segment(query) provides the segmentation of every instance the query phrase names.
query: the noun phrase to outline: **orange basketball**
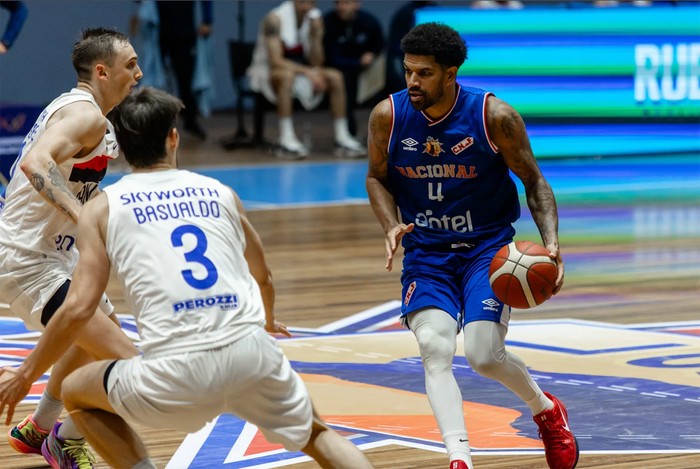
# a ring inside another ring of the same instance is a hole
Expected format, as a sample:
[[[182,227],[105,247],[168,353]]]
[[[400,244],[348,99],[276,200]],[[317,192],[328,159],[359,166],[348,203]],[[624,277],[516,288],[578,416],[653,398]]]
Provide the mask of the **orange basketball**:
[[[489,271],[489,281],[494,292],[499,300],[514,308],[525,309],[539,305],[551,297],[555,284],[558,272],[557,264],[549,257],[549,251],[542,245],[528,241],[514,241],[500,249],[493,258]]]

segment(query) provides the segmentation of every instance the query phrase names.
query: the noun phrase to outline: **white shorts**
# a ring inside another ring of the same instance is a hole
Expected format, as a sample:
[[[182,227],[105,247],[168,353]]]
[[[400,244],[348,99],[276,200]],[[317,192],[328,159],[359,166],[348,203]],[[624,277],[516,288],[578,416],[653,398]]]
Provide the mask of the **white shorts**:
[[[108,400],[116,412],[128,422],[156,428],[174,428],[189,432],[196,431],[220,414],[226,413],[233,414],[257,426],[270,442],[282,444],[290,451],[297,451],[307,445],[311,434],[312,406],[306,387],[278,346],[275,340],[261,328],[234,343],[211,350],[150,358],[140,356],[116,362],[109,374],[107,384]]]
[[[318,93],[313,90],[313,83],[306,75],[296,74],[292,84],[292,96],[297,99],[305,110],[311,110],[315,108],[320,104],[326,93]],[[268,101],[274,104],[277,100],[276,94],[270,81],[270,74],[268,65],[257,65],[251,70],[250,81],[250,86],[254,91],[262,93]]]
[[[39,253],[8,248],[0,245],[0,258],[3,262],[0,266],[0,300],[9,304],[13,315],[22,319],[28,328],[43,331],[44,327],[41,321],[43,309],[56,292],[71,276],[73,265],[56,258],[49,257]],[[104,314],[109,315],[113,312],[113,306],[104,293],[99,308]]]

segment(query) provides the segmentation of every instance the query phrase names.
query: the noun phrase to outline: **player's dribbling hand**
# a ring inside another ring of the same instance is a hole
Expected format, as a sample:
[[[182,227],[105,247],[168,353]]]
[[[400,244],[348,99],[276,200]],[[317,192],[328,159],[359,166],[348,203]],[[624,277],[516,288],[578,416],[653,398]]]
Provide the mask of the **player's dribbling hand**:
[[[386,255],[387,261],[385,267],[387,271],[391,271],[393,264],[393,256],[396,251],[401,240],[405,234],[411,232],[415,227],[414,223],[407,224],[400,223],[388,232],[385,239]]]
[[[14,414],[15,407],[29,392],[32,383],[26,383],[20,374],[18,374],[16,369],[10,367],[0,368],[0,417],[7,407],[7,416],[5,420],[5,425],[10,425]]]
[[[290,333],[285,325],[275,320],[271,324],[266,322],[265,329],[268,333],[276,334],[280,334],[284,335],[288,337],[292,337],[292,334]]]
[[[558,268],[558,273],[557,278],[555,282],[555,287],[552,294],[555,295],[560,291],[563,285],[564,281],[564,262],[562,258],[560,250],[557,244],[552,244],[546,245],[546,247],[550,253],[549,257],[553,259],[556,263]]]

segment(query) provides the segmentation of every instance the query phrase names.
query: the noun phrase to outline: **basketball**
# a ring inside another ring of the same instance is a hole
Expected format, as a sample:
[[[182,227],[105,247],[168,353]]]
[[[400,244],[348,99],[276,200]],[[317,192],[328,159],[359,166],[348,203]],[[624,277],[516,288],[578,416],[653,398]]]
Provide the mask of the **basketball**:
[[[500,249],[495,255],[491,263],[489,271],[489,281],[496,297],[506,304],[514,308],[523,309],[531,308],[543,303],[552,296],[558,272],[557,264],[549,257],[549,251],[542,245],[528,241],[514,241]]]

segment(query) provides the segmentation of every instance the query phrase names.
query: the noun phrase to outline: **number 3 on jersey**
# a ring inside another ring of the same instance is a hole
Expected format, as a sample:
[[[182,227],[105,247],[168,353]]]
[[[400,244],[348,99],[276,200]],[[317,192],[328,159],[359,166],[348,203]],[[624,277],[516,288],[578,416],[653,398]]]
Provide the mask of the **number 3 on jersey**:
[[[181,271],[183,277],[186,283],[194,288],[202,290],[210,287],[214,285],[218,279],[218,272],[216,267],[210,259],[204,255],[208,246],[208,242],[205,234],[199,227],[192,225],[183,225],[173,230],[171,237],[172,246],[177,248],[183,246],[183,239],[186,234],[194,235],[196,239],[196,243],[193,249],[184,253],[185,262],[199,264],[203,266],[208,274],[203,278],[199,279],[194,276],[192,269],[186,269]]]
[[[436,185],[436,189],[434,192],[433,187],[433,183],[431,182],[429,183],[428,184],[428,196],[429,200],[435,200],[439,202],[440,202],[445,198],[442,194],[442,183],[440,182],[439,181]]]

